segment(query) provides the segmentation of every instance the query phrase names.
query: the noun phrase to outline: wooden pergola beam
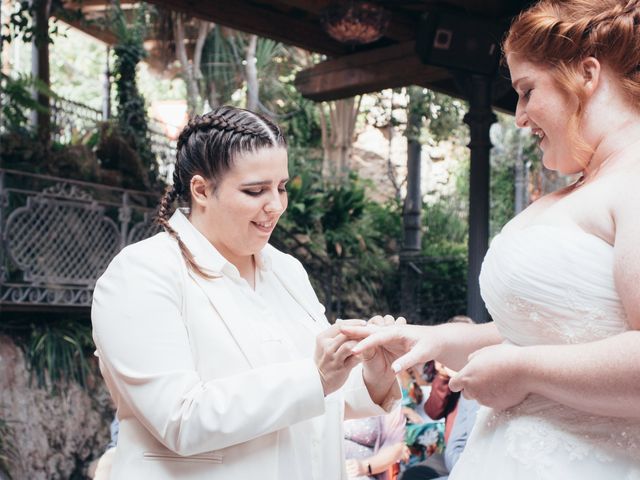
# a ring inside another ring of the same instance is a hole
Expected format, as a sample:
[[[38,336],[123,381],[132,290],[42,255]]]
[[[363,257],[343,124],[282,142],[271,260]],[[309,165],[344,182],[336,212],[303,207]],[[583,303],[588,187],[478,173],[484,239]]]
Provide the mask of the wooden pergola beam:
[[[381,90],[387,88],[394,88],[413,84],[424,85],[426,81],[434,82],[450,79],[451,75],[447,70],[437,67],[424,65],[415,53],[415,42],[405,42],[392,46],[348,55],[325,61],[298,73],[295,82],[296,88],[307,98],[317,101],[328,101]]]
[[[63,22],[91,36],[103,42],[108,45],[112,46],[117,43],[117,38],[115,34],[108,30],[100,28],[96,26],[91,25],[81,20],[64,19]]]
[[[192,16],[217,23],[232,28],[270,38],[308,50],[332,56],[342,55],[349,52],[348,47],[330,38],[323,30],[319,22],[314,22],[304,18],[296,18],[277,11],[265,5],[260,5],[244,0],[223,1],[169,0],[150,0],[150,3],[175,11],[183,12]]]

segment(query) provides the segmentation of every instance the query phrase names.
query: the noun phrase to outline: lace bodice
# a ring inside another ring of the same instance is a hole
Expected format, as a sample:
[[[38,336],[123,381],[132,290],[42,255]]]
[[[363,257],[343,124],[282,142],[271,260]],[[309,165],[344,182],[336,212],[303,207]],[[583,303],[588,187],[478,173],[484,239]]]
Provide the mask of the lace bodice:
[[[613,247],[598,237],[577,229],[572,230],[548,225],[535,225],[524,229],[502,233],[495,237],[484,261],[480,277],[482,296],[502,336],[516,345],[584,343],[608,337],[626,331],[628,327],[625,314],[614,284],[613,267]]]
[[[495,237],[485,258],[480,277],[482,295],[501,335],[509,342],[518,345],[586,343],[618,334],[629,329],[624,310],[615,287],[613,247],[598,237],[580,230],[538,224],[521,230],[507,231]],[[633,471],[640,474],[640,440],[640,421],[592,415],[558,404],[543,397],[530,395],[522,404],[506,411],[483,410],[476,425],[483,442],[500,432],[503,439],[507,457],[539,473],[533,478],[548,478],[542,473],[549,471],[548,462],[556,462],[560,451],[568,463],[585,461],[609,464],[618,462],[621,455],[638,463]],[[482,454],[481,449],[475,449],[468,459]]]

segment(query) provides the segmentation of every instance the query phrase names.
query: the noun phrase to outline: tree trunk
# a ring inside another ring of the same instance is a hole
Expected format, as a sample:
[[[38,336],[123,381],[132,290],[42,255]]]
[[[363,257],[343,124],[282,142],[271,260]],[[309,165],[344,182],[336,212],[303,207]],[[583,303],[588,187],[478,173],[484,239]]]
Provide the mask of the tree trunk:
[[[355,126],[360,106],[361,96],[356,103],[355,97],[326,103],[329,112],[328,117],[325,108],[325,104],[320,104],[323,153],[323,160],[322,175],[325,180],[341,183],[346,180],[351,169],[351,156]]]
[[[33,41],[32,54],[32,75],[48,88],[50,85],[49,48],[48,20],[50,15],[51,4],[51,0],[33,0],[34,16],[34,25],[35,29]],[[34,91],[34,96],[43,109],[33,113],[33,123],[36,128],[38,137],[47,150],[51,142],[51,120],[50,101],[49,96],[42,92]]]
[[[257,35],[250,35],[245,58],[246,65],[245,66],[245,72],[247,84],[246,105],[248,110],[255,111],[257,110],[259,99],[259,85],[256,59]]]
[[[198,114],[201,109],[198,84],[193,67],[189,61],[185,45],[186,41],[182,14],[177,13],[174,18],[174,36],[176,48],[176,55],[181,67],[182,73],[186,84],[187,92],[187,105],[189,117]]]

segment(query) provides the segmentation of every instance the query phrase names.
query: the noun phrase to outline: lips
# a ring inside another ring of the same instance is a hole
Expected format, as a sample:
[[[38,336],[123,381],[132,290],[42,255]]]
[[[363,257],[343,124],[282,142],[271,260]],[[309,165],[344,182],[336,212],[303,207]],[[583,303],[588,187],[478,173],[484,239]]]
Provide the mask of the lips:
[[[265,233],[271,233],[275,227],[277,221],[273,220],[272,221],[264,222],[259,222],[253,221],[251,222],[260,232]]]
[[[541,142],[545,137],[545,134],[543,130],[542,129],[534,128],[532,131],[533,135],[537,136]]]

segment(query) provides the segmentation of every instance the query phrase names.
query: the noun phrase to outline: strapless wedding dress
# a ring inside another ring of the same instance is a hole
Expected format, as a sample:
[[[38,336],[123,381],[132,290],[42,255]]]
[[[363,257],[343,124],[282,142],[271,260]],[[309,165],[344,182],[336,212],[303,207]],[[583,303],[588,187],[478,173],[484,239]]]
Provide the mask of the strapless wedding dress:
[[[580,230],[544,225],[536,225],[520,230],[503,232],[494,239],[484,261],[480,277],[482,296],[497,327],[507,342],[522,346],[540,344],[575,344],[593,341],[616,335],[629,329],[621,302],[615,288],[613,273],[613,248],[600,238]],[[511,409],[500,411],[482,407],[465,450],[449,478],[453,480],[640,480],[640,421],[592,415],[562,405],[540,396],[530,395],[523,403]],[[616,402],[615,392],[611,392],[611,401]]]

